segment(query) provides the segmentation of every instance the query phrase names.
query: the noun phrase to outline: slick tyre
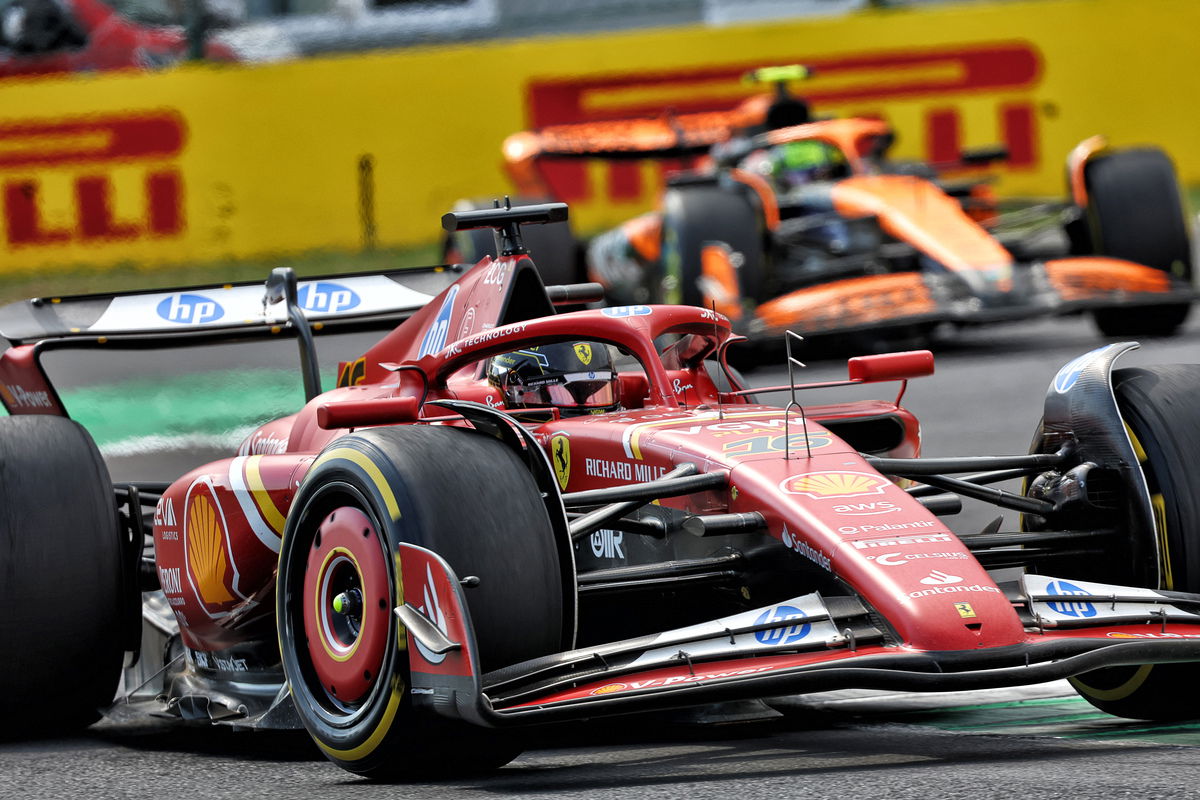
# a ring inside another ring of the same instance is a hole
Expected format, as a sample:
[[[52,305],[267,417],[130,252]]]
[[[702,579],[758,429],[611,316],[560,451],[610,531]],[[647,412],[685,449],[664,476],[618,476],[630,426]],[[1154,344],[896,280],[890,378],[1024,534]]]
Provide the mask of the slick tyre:
[[[319,456],[302,484],[290,513],[280,553],[277,606],[282,662],[298,712],[307,730],[330,759],[352,772],[379,780],[485,771],[502,766],[522,751],[519,738],[444,718],[414,707],[410,692],[408,648],[392,609],[404,602],[397,545],[407,542],[432,550],[447,561],[459,577],[476,576],[480,582],[466,593],[483,671],[563,650],[564,608],[558,553],[546,509],[528,469],[503,443],[482,434],[450,427],[407,426],[373,429],[338,439]],[[335,598],[356,593],[360,599],[349,610]]]
[[[711,242],[724,243],[742,259],[737,274],[741,298],[759,301],[764,279],[764,235],[762,215],[743,191],[716,185],[675,186],[667,191],[663,203],[662,245],[658,285],[650,288],[654,302],[675,304],[700,305],[705,301],[701,282],[701,256],[704,245]]]
[[[98,711],[113,701],[122,665],[125,621],[128,606],[122,554],[124,550],[109,475],[91,436],[77,423],[61,417],[33,415],[0,419],[0,605],[0,642],[4,643],[0,666],[0,716],[5,734],[82,727],[98,719]]]
[[[1190,284],[1192,277],[1191,245],[1173,164],[1166,154],[1154,147],[1119,151],[1101,155],[1088,162],[1084,175],[1088,196],[1086,224],[1094,253],[1127,260],[1161,270]],[[1174,334],[1187,318],[1190,303],[1115,307],[1094,311],[1096,326],[1107,336],[1166,336]]]
[[[1195,469],[1195,453],[1200,451],[1200,407],[1194,402],[1200,391],[1200,365],[1173,365],[1115,370],[1113,377],[1116,396],[1147,480],[1155,510],[1159,558],[1159,588],[1200,593],[1200,476]],[[1195,690],[1200,664],[1161,664],[1103,669],[1071,679],[1078,693],[1098,708],[1113,715],[1138,719],[1163,720],[1200,718],[1200,695]]]
[[[520,229],[524,244],[536,266],[544,284],[548,286],[577,283],[584,280],[581,251],[568,222],[547,224],[525,225]],[[473,265],[486,256],[497,257],[495,238],[492,229],[473,229],[448,233],[442,242],[442,258],[445,263],[462,263]],[[492,202],[462,201],[455,206],[456,211],[474,210],[492,207]],[[513,206],[554,202],[548,198],[517,197],[510,200]]]

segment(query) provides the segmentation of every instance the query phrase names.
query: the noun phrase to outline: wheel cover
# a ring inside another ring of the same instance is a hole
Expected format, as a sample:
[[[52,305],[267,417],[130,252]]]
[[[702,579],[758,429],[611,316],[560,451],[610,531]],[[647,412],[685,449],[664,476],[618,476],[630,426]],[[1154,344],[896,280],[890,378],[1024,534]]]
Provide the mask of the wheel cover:
[[[358,508],[344,506],[334,510],[320,523],[308,553],[302,598],[302,611],[308,656],[321,686],[334,706],[361,704],[376,683],[383,663],[391,622],[389,565],[379,537],[370,518]]]

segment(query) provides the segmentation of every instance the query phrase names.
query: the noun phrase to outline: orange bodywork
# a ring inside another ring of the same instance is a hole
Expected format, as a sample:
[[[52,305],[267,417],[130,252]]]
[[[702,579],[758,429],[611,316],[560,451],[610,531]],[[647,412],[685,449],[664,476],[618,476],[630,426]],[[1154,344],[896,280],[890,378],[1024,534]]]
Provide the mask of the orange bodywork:
[[[1119,259],[1103,257],[1078,257],[1045,262],[1045,269],[1051,285],[1065,301],[1092,300],[1116,295],[1134,293],[1166,293],[1172,290],[1170,275],[1160,270]]]
[[[731,169],[729,173],[730,177],[752,189],[759,198],[764,217],[764,221],[768,230],[774,230],[778,227],[780,220],[780,214],[777,200],[773,189],[764,177],[755,173],[738,169]]]
[[[536,165],[542,157],[635,157],[640,154],[650,157],[688,153],[699,156],[714,144],[727,140],[736,133],[761,122],[765,117],[768,103],[752,98],[730,110],[673,115],[651,118],[612,120],[547,126],[537,131],[523,131],[506,137],[502,150],[510,175],[521,192],[545,192],[545,187]]]
[[[883,230],[898,239],[912,245],[953,271],[990,270],[1012,266],[1012,257],[993,237],[968,216],[959,203],[926,179],[909,176],[879,175],[851,177],[838,183],[832,190],[833,204],[838,213],[847,218],[876,217]]]
[[[931,314],[937,311],[937,304],[919,273],[907,272],[847,279],[798,290],[762,304],[757,308],[757,317],[770,331],[784,330],[799,323],[811,331],[872,324]]]
[[[638,216],[622,224],[621,229],[632,247],[640,257],[648,263],[658,262],[661,254],[662,236],[662,218],[660,214],[653,212]]]
[[[703,246],[701,253],[701,284],[704,297],[702,305],[712,308],[732,320],[741,319],[742,312],[737,274],[732,261],[732,254],[728,245],[716,243]]]
[[[826,142],[838,148],[846,158],[854,174],[862,174],[867,170],[862,157],[868,150],[873,140],[892,131],[890,126],[882,120],[867,118],[848,118],[825,120],[773,130],[765,134],[766,141],[773,146],[795,141],[818,140]]]
[[[1084,177],[1084,169],[1089,159],[1107,147],[1107,139],[1102,136],[1093,136],[1081,142],[1069,154],[1067,160],[1067,169],[1072,199],[1076,205],[1082,208],[1087,206],[1088,199]]]

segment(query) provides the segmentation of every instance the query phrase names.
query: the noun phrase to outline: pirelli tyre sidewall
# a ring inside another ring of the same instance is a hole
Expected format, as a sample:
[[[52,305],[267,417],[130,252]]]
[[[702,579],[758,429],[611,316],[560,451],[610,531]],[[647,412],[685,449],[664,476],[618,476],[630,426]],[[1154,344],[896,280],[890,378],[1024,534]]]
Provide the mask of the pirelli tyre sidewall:
[[[1200,450],[1200,365],[1172,365],[1118,370],[1112,374],[1116,396],[1147,481],[1154,510],[1157,542],[1159,584],[1157,588],[1200,593],[1200,474],[1195,467],[1195,454]],[[1081,696],[1102,710],[1115,715],[1139,719],[1163,720],[1200,718],[1200,695],[1195,690],[1200,664],[1160,664],[1112,668],[1091,672],[1071,680]]]
[[[398,546],[402,542],[427,547],[445,558],[460,576],[479,575],[481,586],[468,597],[484,670],[561,650],[561,584],[552,530],[531,475],[502,443],[481,434],[444,426],[405,426],[374,429],[336,439],[315,461],[298,492],[280,550],[277,607],[282,662],[300,718],[324,754],[344,768],[375,779],[492,769],[508,762],[522,750],[519,740],[415,710],[409,690],[407,636],[391,609],[404,602]],[[318,536],[331,529],[330,513],[351,517],[362,536],[340,548],[359,568],[364,609],[354,657],[382,643],[382,658],[365,662],[371,676],[352,691],[349,703],[329,692],[329,670],[340,668],[312,642],[313,627],[305,627],[322,601],[312,596],[314,564],[329,563],[311,555],[329,545]],[[385,618],[367,616],[386,603]]]

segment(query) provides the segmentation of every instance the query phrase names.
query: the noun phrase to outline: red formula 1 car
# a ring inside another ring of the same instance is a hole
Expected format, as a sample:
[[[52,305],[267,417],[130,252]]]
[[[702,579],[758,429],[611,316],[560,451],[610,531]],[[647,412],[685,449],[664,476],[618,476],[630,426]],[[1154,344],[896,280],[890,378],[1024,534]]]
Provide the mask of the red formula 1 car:
[[[0,357],[0,395],[12,417],[0,421],[0,626],[7,655],[0,663],[0,711],[8,725],[89,720],[114,697],[124,650],[142,653],[112,714],[149,707],[181,718],[254,728],[305,727],[332,761],[374,777],[495,768],[520,751],[513,729],[557,721],[846,687],[936,691],[1016,685],[1072,677],[1083,696],[1114,714],[1151,718],[1200,715],[1191,662],[1200,661],[1200,578],[1196,477],[1189,465],[1200,433],[1200,366],[1111,370],[1133,343],[1107,345],[1062,367],[1049,390],[1034,446],[1028,455],[921,459],[918,421],[898,402],[761,406],[723,365],[732,330],[724,315],[692,306],[639,305],[555,314],[554,305],[593,297],[589,287],[545,287],[521,247],[520,224],[565,218],[565,206],[543,206],[447,214],[449,228],[498,228],[504,254],[474,266],[303,282],[277,270],[262,293],[247,285],[31,301],[2,309],[0,327],[13,346]],[[121,348],[288,333],[301,337],[308,403],[297,413],[262,426],[230,457],[198,467],[171,483],[136,482],[112,487],[89,435],[68,418],[38,359],[54,347]],[[338,387],[321,393],[309,326],[372,325],[392,314],[408,318],[342,371]],[[928,351],[852,358],[846,384],[905,380],[933,373]],[[947,522],[965,496],[1023,512],[1021,531],[957,534]],[[1027,479],[1020,495],[991,486],[1016,476]],[[1016,581],[996,583],[998,568],[1011,568]],[[808,386],[778,387],[793,398]]]
[[[962,325],[1089,311],[1106,336],[1170,335],[1184,322],[1193,299],[1190,237],[1173,166],[1166,155],[1154,148],[1112,150],[1099,136],[1081,143],[1068,157],[1069,198],[1066,202],[998,201],[976,168],[1006,157],[1002,147],[965,152],[956,163],[932,164],[891,161],[886,155],[896,136],[885,121],[870,118],[820,119],[786,89],[787,81],[809,75],[802,67],[757,70],[756,79],[776,83],[775,96],[757,96],[728,111],[558,125],[512,135],[504,144],[504,157],[521,196],[554,196],[546,167],[565,161],[655,159],[684,170],[670,174],[659,207],[577,247],[566,230],[543,233],[541,266],[554,281],[582,272],[603,285],[613,303],[684,303],[714,308],[729,317],[737,331],[755,339],[776,338],[788,329],[808,336],[864,330],[871,339],[921,336],[946,323]],[[446,253],[468,258],[495,252],[486,233],[462,232],[447,240]]]

